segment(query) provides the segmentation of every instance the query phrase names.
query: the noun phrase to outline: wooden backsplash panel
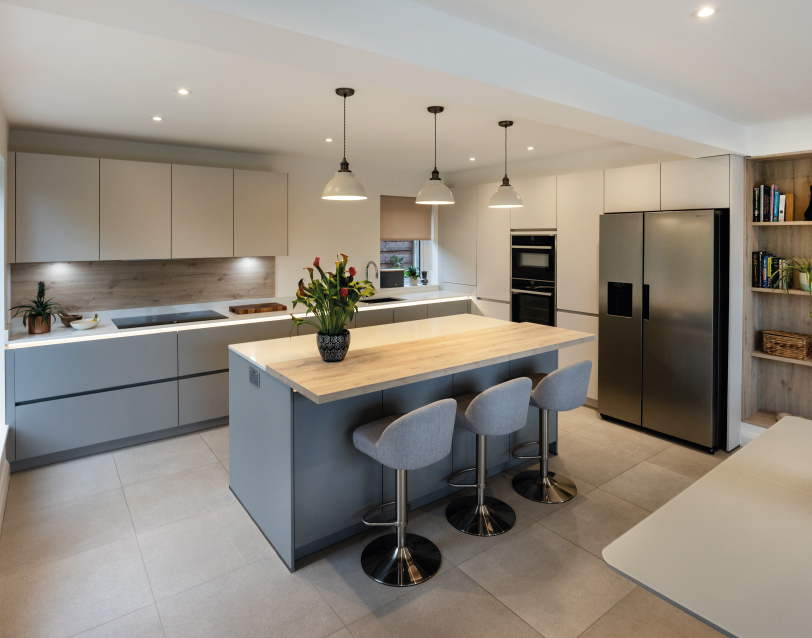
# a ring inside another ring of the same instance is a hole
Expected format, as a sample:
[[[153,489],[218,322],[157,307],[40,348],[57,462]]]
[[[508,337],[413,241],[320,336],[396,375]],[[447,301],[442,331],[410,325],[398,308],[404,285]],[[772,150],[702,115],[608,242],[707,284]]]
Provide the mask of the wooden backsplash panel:
[[[38,280],[46,283],[46,296],[53,299],[69,311],[106,310],[271,297],[275,296],[275,257],[235,258],[135,261],[117,261],[11,264],[11,306],[17,305],[35,296]]]

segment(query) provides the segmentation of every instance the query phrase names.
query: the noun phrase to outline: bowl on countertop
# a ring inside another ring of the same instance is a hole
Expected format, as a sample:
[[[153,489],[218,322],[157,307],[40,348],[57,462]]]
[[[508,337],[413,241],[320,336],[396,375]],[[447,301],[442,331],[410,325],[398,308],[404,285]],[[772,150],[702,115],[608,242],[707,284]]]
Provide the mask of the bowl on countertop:
[[[86,330],[94,328],[98,325],[99,321],[98,319],[91,319],[87,320],[75,320],[70,323],[71,327],[78,330]]]
[[[60,318],[62,322],[65,327],[71,327],[72,322],[81,320],[83,317],[83,315],[65,314],[59,314]]]

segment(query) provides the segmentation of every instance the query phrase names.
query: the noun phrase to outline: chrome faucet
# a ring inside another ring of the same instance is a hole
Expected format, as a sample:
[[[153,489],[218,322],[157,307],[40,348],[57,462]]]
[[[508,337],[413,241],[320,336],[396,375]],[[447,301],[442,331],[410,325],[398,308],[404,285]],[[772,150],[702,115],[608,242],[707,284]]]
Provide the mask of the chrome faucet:
[[[375,268],[375,278],[378,279],[379,277],[379,272],[378,267],[374,261],[371,260],[367,263],[366,268],[366,277],[365,277],[368,282],[369,278],[369,269],[370,265],[374,266]]]

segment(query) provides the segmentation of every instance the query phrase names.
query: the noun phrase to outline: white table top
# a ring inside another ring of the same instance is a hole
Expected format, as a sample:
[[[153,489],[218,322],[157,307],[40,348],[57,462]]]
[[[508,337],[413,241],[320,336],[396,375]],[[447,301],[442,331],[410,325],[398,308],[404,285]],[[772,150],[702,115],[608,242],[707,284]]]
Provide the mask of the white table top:
[[[612,568],[727,635],[739,638],[807,638],[812,635],[812,458],[812,421],[788,416],[604,549],[603,557]]]

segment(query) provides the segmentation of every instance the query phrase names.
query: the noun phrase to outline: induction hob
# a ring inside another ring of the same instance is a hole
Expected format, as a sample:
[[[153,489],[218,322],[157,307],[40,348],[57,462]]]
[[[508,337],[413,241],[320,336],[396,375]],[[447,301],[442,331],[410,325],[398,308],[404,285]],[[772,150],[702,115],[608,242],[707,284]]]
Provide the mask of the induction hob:
[[[222,319],[228,318],[223,315],[214,311],[208,310],[198,311],[153,315],[113,318],[112,322],[120,329],[163,325]]]

